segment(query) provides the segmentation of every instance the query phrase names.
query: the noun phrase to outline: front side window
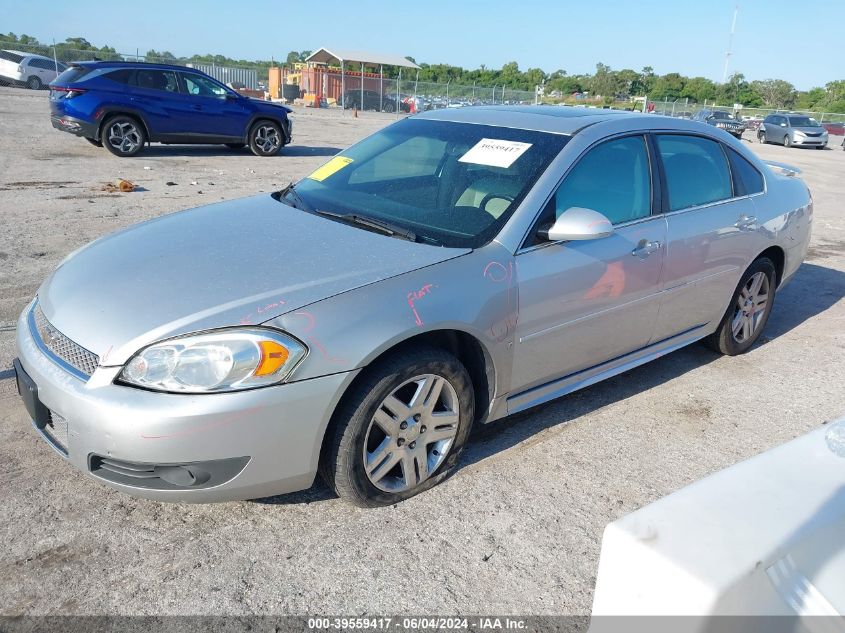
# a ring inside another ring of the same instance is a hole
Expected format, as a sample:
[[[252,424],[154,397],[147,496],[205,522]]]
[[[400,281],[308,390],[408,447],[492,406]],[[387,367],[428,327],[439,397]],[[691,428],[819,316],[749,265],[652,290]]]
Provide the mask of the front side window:
[[[138,69],[136,75],[136,85],[140,88],[145,89],[156,90],[174,93],[178,93],[178,85],[176,81],[176,74],[171,71],[164,71],[152,69]]]
[[[419,241],[460,248],[481,246],[494,237],[568,140],[568,136],[492,126],[409,118],[389,126],[339,154],[296,185],[295,192],[308,210],[347,215],[353,214],[392,223],[415,233]]]
[[[225,97],[228,91],[222,86],[210,79],[202,76],[190,73],[182,73],[182,77],[184,81],[187,93],[191,95],[207,97],[220,98]]]
[[[670,211],[674,211],[727,199],[732,197],[731,175],[725,155],[718,142],[701,137],[680,135],[656,135],[657,145],[664,167],[667,184]]]
[[[554,196],[554,216],[547,219],[552,222],[569,208],[576,207],[588,208],[603,213],[614,225],[649,216],[651,211],[651,178],[649,161],[644,136],[632,136],[605,142],[589,151],[568,174]]]

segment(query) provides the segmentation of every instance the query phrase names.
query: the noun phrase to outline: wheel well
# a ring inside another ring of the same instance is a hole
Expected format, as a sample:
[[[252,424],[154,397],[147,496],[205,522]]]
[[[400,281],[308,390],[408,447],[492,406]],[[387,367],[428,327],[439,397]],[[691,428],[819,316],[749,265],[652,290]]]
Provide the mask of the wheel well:
[[[776,271],[776,285],[779,286],[781,282],[785,264],[785,255],[783,249],[778,246],[772,246],[758,255],[757,259],[765,257],[770,259],[774,263]]]
[[[150,135],[149,130],[143,118],[131,112],[115,111],[111,111],[104,114],[97,132],[97,140],[102,140],[102,134],[104,126],[108,121],[116,116],[125,116],[131,118],[140,124],[144,130],[146,137],[148,143],[150,140]]]

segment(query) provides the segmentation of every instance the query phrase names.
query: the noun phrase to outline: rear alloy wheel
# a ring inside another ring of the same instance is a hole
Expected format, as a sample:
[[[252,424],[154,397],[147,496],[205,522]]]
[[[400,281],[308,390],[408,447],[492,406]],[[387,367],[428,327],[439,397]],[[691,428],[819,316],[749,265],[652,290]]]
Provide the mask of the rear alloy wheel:
[[[736,355],[744,353],[752,347],[767,323],[773,305],[776,285],[776,272],[773,262],[769,259],[764,257],[754,261],[741,278],[730,305],[723,318],[717,331],[706,339],[707,344],[715,350],[727,355]]]
[[[129,157],[137,155],[143,148],[146,139],[146,135],[141,125],[136,119],[123,115],[118,115],[106,121],[101,134],[101,141],[104,147],[111,153],[120,157]]]
[[[283,135],[279,125],[270,121],[259,121],[252,128],[249,135],[249,145],[252,152],[258,156],[272,156],[277,154],[283,145]]]
[[[786,147],[791,147],[792,143],[791,137],[789,135],[785,135],[783,139],[783,146]]]
[[[333,429],[327,433],[320,465],[322,475],[339,496],[350,503],[363,507],[375,507],[393,504],[417,494],[439,483],[453,470],[468,436],[474,413],[474,396],[471,381],[465,368],[453,355],[435,348],[423,348],[394,355],[371,369],[369,377],[356,386],[336,413]]]
[[[43,84],[39,77],[35,76],[30,76],[27,82],[27,87],[32,90],[39,90],[43,88]]]

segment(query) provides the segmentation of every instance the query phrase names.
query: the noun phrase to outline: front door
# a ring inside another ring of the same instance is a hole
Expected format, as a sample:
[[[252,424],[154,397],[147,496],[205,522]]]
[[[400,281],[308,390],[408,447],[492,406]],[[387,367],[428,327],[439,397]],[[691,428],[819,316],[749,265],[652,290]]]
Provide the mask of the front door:
[[[531,237],[526,249],[515,257],[519,290],[519,320],[516,330],[512,389],[514,393],[584,370],[646,346],[651,338],[658,312],[661,271],[665,253],[666,224],[664,217],[652,215],[652,181],[648,146],[643,135],[634,135],[611,140],[596,146],[583,156],[566,177],[549,203],[532,231],[552,223],[556,217],[571,207],[585,207],[602,213],[614,224],[614,232],[608,237],[585,241],[542,243]]]
[[[245,107],[245,100],[233,95],[223,86],[207,77],[193,73],[184,72],[180,74],[184,82],[185,98],[189,107],[189,115],[186,122],[186,132],[192,135],[241,138],[246,135],[246,127],[250,114]]]

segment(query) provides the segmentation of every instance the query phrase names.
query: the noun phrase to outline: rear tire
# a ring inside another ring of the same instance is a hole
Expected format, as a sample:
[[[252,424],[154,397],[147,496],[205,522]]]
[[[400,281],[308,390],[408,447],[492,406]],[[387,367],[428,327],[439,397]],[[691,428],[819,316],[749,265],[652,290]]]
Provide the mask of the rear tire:
[[[253,154],[264,157],[277,155],[284,144],[284,138],[282,130],[279,124],[269,120],[260,120],[255,123],[250,130],[249,135],[249,147]]]
[[[705,339],[706,344],[717,352],[732,356],[746,353],[754,344],[765,327],[773,306],[776,287],[776,270],[772,261],[764,256],[753,262],[743,275],[716,332]]]
[[[35,76],[30,76],[27,81],[27,87],[32,90],[39,90],[43,88],[43,84],[39,77]]]
[[[146,135],[143,125],[135,118],[125,115],[116,115],[106,120],[103,125],[100,137],[102,145],[112,154],[119,157],[131,157],[140,153],[147,141]]]
[[[433,487],[452,473],[471,430],[474,413],[474,394],[470,378],[464,366],[451,354],[437,348],[421,347],[392,355],[370,368],[367,376],[347,394],[336,412],[325,438],[320,463],[320,474],[342,499],[360,507],[376,507],[394,504]]]

